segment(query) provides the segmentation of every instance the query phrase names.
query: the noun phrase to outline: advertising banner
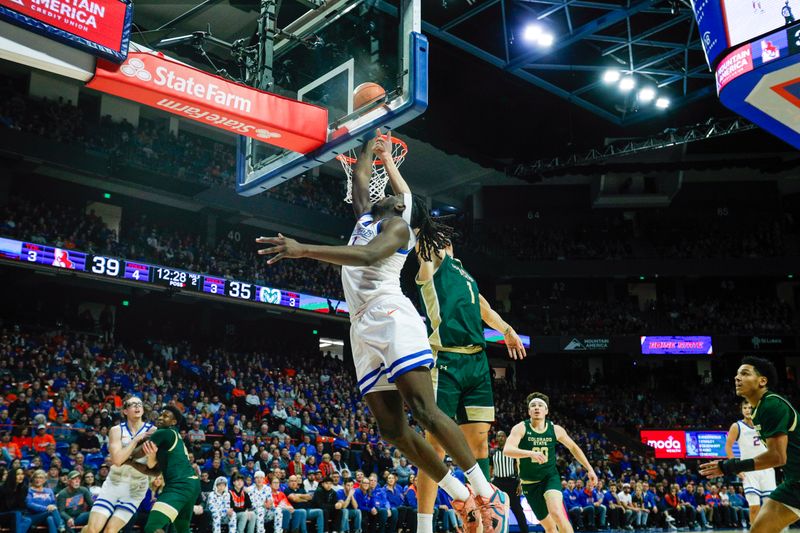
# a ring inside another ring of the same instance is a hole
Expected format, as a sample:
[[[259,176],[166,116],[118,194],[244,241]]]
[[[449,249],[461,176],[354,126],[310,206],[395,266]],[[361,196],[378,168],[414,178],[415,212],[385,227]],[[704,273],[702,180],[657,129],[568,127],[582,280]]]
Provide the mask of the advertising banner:
[[[712,340],[710,336],[640,336],[642,354],[668,354],[672,355],[695,354],[713,354]]]
[[[29,30],[103,58],[119,63],[125,59],[128,53],[132,13],[132,5],[129,1],[115,0],[0,0],[0,18]]]
[[[327,140],[328,120],[327,110],[321,107],[265,92],[221,78],[159,55],[133,52],[121,66],[99,59],[94,78],[86,85],[90,88],[144,104],[186,118],[296,152],[307,153],[322,145]]]
[[[641,442],[655,450],[655,457],[658,459],[667,459],[686,458],[685,441],[685,432],[682,430],[642,430],[640,433]]]

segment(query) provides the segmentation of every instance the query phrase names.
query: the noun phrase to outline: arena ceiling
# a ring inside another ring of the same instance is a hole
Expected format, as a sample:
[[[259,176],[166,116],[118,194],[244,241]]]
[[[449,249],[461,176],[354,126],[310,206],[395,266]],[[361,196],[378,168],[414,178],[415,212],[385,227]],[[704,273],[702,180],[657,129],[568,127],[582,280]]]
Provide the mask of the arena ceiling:
[[[506,163],[549,157],[601,146],[605,139],[655,134],[667,128],[702,122],[710,117],[731,116],[714,97],[714,81],[706,63],[688,0],[423,0],[423,31],[431,40],[431,104],[425,115],[401,128],[400,132],[485,165],[501,168]],[[139,0],[135,2],[136,41],[152,46],[178,36],[210,31],[212,37],[203,39],[203,56],[192,43],[162,47],[165,51],[208,71],[223,69],[233,72],[237,68],[224,44],[255,35],[259,0],[215,0],[170,2]],[[640,86],[649,85],[671,101],[666,111],[638,101],[635,90],[625,94],[601,80],[604,72],[612,68],[634,76]],[[284,27],[320,0],[281,0],[277,27]],[[552,45],[543,48],[522,38],[526,27],[534,23],[553,35]],[[383,14],[395,14],[397,0],[363,0],[364,4]]]

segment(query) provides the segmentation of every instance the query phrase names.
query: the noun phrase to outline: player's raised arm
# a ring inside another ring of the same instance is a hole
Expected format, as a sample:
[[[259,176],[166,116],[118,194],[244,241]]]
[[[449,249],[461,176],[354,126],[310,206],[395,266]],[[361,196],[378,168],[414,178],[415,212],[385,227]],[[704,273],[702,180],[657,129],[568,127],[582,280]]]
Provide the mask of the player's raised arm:
[[[373,150],[375,140],[374,138],[363,144],[353,171],[352,182],[352,196],[354,213],[357,218],[369,211],[371,205],[369,187],[372,172]]]
[[[392,150],[391,131],[389,130],[384,138],[379,128],[376,132],[376,138],[373,150],[374,154],[382,161],[387,172],[389,182],[394,194],[411,194],[410,188],[402,176],[392,157]]]
[[[524,359],[527,354],[523,343],[518,335],[512,327],[494,310],[483,296],[479,294],[481,317],[484,322],[492,328],[503,333],[510,359]]]

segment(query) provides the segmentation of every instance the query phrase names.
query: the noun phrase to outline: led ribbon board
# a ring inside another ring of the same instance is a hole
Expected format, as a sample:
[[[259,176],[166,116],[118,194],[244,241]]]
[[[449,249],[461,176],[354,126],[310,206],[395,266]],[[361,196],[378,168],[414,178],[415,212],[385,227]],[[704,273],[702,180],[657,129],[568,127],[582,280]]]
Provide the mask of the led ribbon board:
[[[128,53],[133,6],[129,1],[117,0],[0,0],[0,18],[14,24],[62,43],[117,63],[124,61]]]

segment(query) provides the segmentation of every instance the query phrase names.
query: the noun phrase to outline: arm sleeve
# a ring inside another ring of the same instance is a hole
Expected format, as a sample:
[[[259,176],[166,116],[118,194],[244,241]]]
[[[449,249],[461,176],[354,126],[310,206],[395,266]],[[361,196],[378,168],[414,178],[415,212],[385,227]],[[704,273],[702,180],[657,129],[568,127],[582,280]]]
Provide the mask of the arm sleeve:
[[[758,412],[760,427],[759,433],[764,439],[769,438],[779,435],[786,434],[797,425],[796,414],[793,408],[783,400],[775,397],[768,398],[768,403],[760,408]]]

